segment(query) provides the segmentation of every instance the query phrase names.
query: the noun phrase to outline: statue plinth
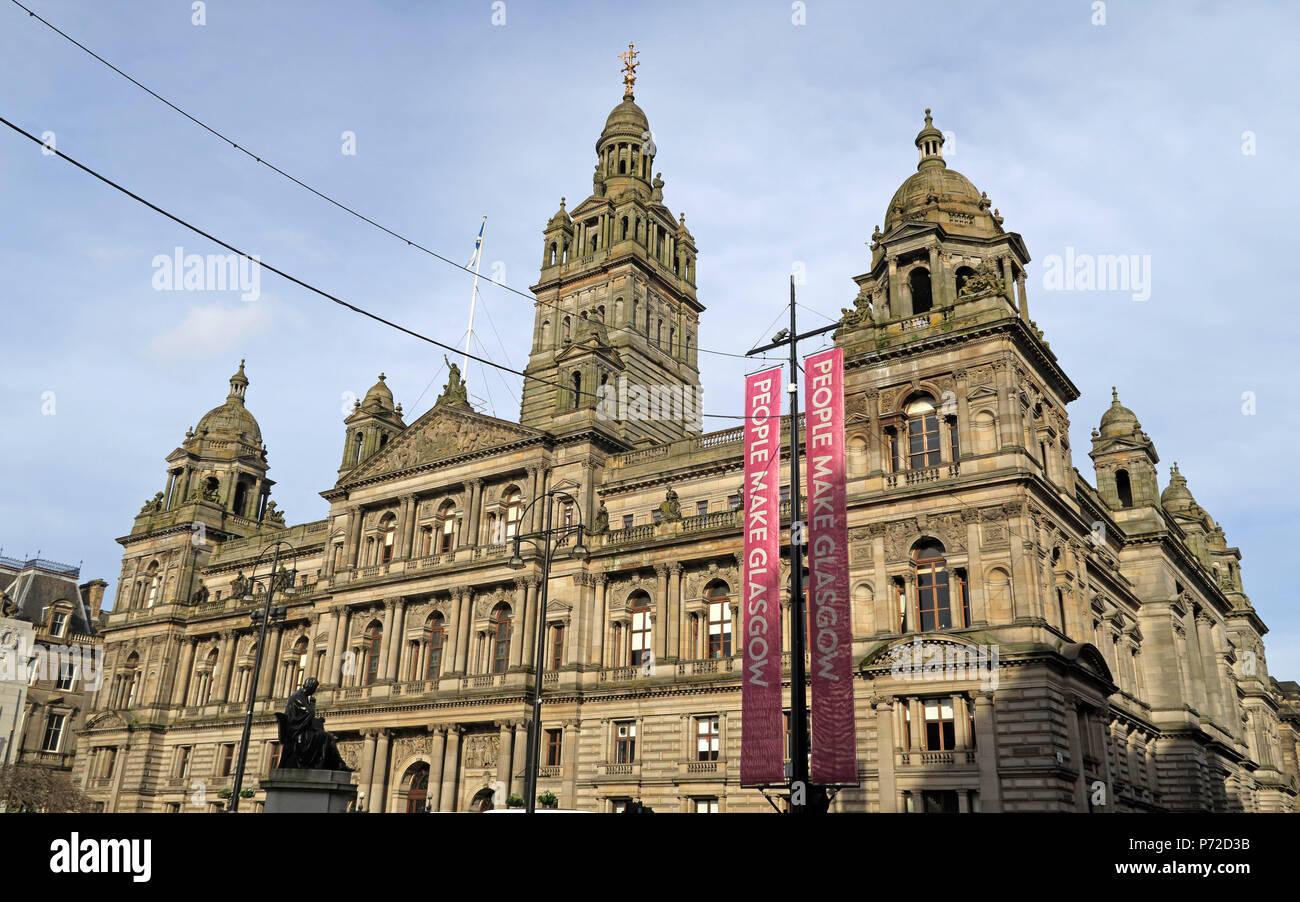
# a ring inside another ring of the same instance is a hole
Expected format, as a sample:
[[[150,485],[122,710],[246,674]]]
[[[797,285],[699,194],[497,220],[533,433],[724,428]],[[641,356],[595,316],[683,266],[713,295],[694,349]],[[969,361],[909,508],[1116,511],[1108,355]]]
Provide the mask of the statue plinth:
[[[276,769],[271,771],[270,776],[261,780],[260,785],[266,792],[265,813],[301,813],[305,814],[346,813],[356,800],[358,788],[352,782],[352,772],[315,769]]]

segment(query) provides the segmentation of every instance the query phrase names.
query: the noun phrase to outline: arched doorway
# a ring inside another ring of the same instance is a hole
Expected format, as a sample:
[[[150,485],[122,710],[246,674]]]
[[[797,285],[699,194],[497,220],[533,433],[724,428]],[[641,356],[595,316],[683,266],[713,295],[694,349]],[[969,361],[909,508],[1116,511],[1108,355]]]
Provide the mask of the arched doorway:
[[[407,813],[421,813],[425,811],[428,797],[428,785],[430,769],[427,763],[420,762],[413,765],[408,769],[404,778],[405,788],[406,808]]]
[[[470,811],[480,813],[490,811],[494,808],[493,799],[494,791],[490,788],[482,788],[473,798],[470,805]]]

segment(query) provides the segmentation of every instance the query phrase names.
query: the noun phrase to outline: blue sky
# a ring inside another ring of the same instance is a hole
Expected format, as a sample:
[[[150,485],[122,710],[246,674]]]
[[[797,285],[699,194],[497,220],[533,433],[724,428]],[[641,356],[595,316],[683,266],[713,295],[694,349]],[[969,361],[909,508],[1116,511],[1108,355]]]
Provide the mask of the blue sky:
[[[700,250],[701,348],[745,351],[781,309],[792,264],[804,265],[800,301],[831,316],[852,302],[872,231],[897,185],[913,171],[924,107],[951,137],[948,162],[985,191],[1030,248],[1030,311],[1084,396],[1070,407],[1075,466],[1091,479],[1088,437],[1117,386],[1161,453],[1161,484],[1177,460],[1194,494],[1242,549],[1246,589],[1268,624],[1270,669],[1278,678],[1300,677],[1300,615],[1288,601],[1298,490],[1274,465],[1299,432],[1292,385],[1298,342],[1289,222],[1297,128],[1297,10],[1281,4],[1108,3],[1099,26],[1091,2],[806,3],[806,25],[793,24],[791,3],[548,3],[505,0],[505,25],[492,25],[493,4],[208,2],[201,27],[187,2],[30,2],[33,9],[167,98],[308,183],[451,258],[467,262],[482,215],[489,216],[484,267],[523,291],[539,274],[542,227],[565,194],[571,207],[590,192],[595,138],[621,94],[618,54],[635,40],[641,61],[636,96],[651,122],[670,208],[685,213]],[[155,255],[220,251],[4,129],[0,137],[0,268],[4,321],[0,533],[4,554],[83,562],[83,577],[117,578],[122,536],[142,502],[164,486],[164,458],[205,411],[222,402],[239,358],[248,358],[248,404],[262,425],[278,502],[292,521],[320,518],[342,452],[344,395],[363,393],[382,369],[410,420],[430,406],[443,379],[441,351],[332,306],[264,271],[257,302],[230,292],[154,291]],[[166,208],[318,286],[449,343],[460,343],[467,315],[469,278],[332,207],[216,140],[5,2],[0,5],[0,114]],[[1073,247],[1077,254],[1146,254],[1151,262],[1151,293],[1045,291],[1043,260]],[[484,281],[477,330],[490,356],[522,366],[531,336],[528,302]],[[702,353],[706,413],[736,413],[744,361]],[[470,390],[500,416],[517,415],[519,381],[469,368]],[[356,134],[356,155],[341,153],[343,131]],[[1243,392],[1254,392],[1255,414],[1243,414]]]

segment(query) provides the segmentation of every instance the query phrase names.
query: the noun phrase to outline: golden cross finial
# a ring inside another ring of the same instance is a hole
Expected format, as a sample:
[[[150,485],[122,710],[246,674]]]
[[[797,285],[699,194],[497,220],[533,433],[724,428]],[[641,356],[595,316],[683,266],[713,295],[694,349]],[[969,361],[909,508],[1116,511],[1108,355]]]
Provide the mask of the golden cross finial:
[[[629,99],[633,98],[633,88],[636,77],[636,69],[639,64],[635,60],[638,55],[634,48],[634,44],[630,42],[627,51],[619,55],[619,59],[624,61],[623,78],[625,89],[624,99]]]

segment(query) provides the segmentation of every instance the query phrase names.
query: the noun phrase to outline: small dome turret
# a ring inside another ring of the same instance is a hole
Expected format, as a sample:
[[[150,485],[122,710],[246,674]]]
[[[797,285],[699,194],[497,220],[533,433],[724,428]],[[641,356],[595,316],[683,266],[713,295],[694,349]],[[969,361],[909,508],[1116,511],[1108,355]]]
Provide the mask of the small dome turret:
[[[914,141],[920,156],[916,172],[906,179],[891,199],[885,215],[884,234],[888,233],[905,221],[916,220],[940,223],[949,233],[986,237],[992,237],[1003,233],[999,218],[989,211],[990,201],[964,175],[948,167],[943,157],[944,135],[933,123],[929,108],[925,112],[925,124]]]
[[[1100,433],[1103,438],[1123,437],[1135,435],[1140,429],[1140,425],[1135,414],[1119,402],[1116,388],[1112,386],[1112,403],[1109,409],[1102,416],[1100,422]]]
[[[1170,483],[1161,494],[1160,498],[1162,507],[1172,513],[1190,513],[1197,505],[1187,486],[1186,480],[1179,471],[1176,461],[1172,466],[1170,476]]]
[[[394,411],[394,396],[386,384],[386,376],[382,372],[378,375],[378,380],[367,392],[361,406],[367,409],[372,409],[376,406],[387,411]]]
[[[200,437],[238,439],[243,435],[250,444],[261,445],[260,426],[245,405],[245,395],[249,382],[244,370],[245,361],[241,359],[238,371],[229,379],[230,389],[225,403],[209,411],[198,422],[194,433]]]

